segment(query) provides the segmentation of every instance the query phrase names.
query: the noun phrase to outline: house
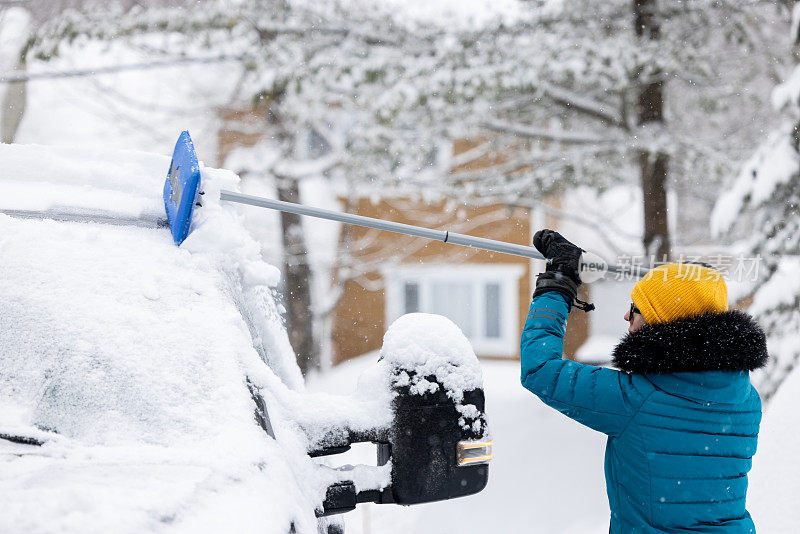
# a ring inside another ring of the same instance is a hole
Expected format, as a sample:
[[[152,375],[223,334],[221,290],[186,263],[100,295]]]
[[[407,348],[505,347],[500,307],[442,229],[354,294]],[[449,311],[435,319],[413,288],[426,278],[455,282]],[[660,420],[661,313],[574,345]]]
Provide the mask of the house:
[[[355,226],[342,242],[342,254],[349,255],[353,276],[345,282],[342,295],[335,309],[332,328],[333,358],[338,362],[376,350],[381,346],[383,334],[394,319],[405,313],[422,312],[445,315],[456,323],[470,340],[477,355],[486,358],[518,358],[521,330],[527,315],[536,275],[544,264],[540,261]],[[446,201],[427,203],[423,200],[389,197],[374,201],[365,197],[354,204],[356,214],[525,245],[530,244],[534,230],[532,215],[527,209],[502,205],[476,206],[454,205]],[[589,322],[583,311],[571,314],[569,331],[565,341],[565,352],[572,356],[587,338]]]
[[[537,273],[545,269],[542,261],[485,251],[358,227],[346,228],[340,247],[341,253],[348,257],[351,274],[344,284],[343,293],[334,311],[331,331],[332,355],[335,363],[379,349],[384,333],[393,320],[407,312],[424,312],[445,315],[456,323],[470,340],[477,355],[483,358],[519,358],[519,340],[529,307]],[[616,262],[624,252],[639,250],[641,241],[639,234],[624,229],[640,227],[642,203],[639,188],[619,186],[600,192],[587,187],[575,189],[565,196],[551,196],[538,202],[533,210],[508,205],[470,206],[443,200],[435,201],[387,196],[378,199],[364,198],[349,203],[349,211],[361,215],[530,246],[535,230],[547,227],[558,230],[579,245]],[[571,311],[564,346],[565,357],[593,363],[607,363],[614,345],[628,328],[623,317],[630,303],[630,292],[635,280],[608,276],[601,281],[580,286],[580,299],[594,301],[598,309],[588,314],[578,310]],[[469,163],[475,169],[503,163],[503,154],[490,153]],[[459,140],[454,143],[452,153],[455,157],[472,149],[482,141]]]

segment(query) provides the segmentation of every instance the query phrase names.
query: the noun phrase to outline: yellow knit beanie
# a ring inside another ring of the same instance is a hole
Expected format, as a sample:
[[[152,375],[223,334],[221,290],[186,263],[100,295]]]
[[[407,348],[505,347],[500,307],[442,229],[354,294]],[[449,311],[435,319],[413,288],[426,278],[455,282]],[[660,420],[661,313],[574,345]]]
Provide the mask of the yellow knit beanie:
[[[728,309],[726,284],[719,271],[698,264],[676,263],[659,266],[648,272],[634,287],[631,294],[635,306],[639,309],[647,323],[669,322],[681,318],[709,312],[718,313]]]

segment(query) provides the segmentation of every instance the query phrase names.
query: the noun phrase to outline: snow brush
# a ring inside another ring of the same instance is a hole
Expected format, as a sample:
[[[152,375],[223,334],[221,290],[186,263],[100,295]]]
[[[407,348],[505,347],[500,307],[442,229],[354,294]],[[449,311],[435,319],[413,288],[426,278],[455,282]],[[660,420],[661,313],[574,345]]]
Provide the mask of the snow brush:
[[[244,194],[223,189],[220,193],[220,200],[334,221],[459,245],[478,249],[534,259],[545,260],[544,256],[533,247],[494,240],[442,230],[437,230],[364,216],[329,210],[288,202]],[[200,173],[198,161],[188,131],[183,131],[176,144],[163,192],[166,211],[174,241],[179,246],[188,235],[193,211],[200,193]],[[640,275],[646,271],[637,266],[608,264],[596,253],[584,251],[580,263],[580,277],[583,282],[592,282],[603,278],[606,272]]]

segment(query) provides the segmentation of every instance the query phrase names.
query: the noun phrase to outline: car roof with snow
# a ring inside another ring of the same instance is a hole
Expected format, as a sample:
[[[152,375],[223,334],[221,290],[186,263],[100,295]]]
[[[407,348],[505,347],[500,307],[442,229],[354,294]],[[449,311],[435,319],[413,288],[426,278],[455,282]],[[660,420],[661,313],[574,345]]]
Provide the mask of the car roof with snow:
[[[258,244],[248,234],[235,210],[211,201],[196,215],[193,232],[179,249],[164,226],[163,181],[169,158],[134,152],[98,152],[37,146],[0,145],[0,251],[0,438],[0,498],[4,503],[0,531],[73,532],[102,531],[125,532],[204,530],[286,532],[293,522],[300,532],[317,528],[313,510],[324,495],[324,484],[298,483],[313,467],[293,410],[303,382],[273,298],[280,272],[261,260]],[[238,177],[227,171],[202,169],[205,190],[237,187]],[[253,391],[260,392],[275,411],[269,421],[257,418]]]

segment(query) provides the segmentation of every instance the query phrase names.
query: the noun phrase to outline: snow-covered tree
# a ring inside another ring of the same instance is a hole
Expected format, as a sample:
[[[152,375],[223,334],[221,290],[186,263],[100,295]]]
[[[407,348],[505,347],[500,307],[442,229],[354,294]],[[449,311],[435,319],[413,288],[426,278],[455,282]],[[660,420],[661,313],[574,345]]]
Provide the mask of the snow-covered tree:
[[[478,24],[449,19],[435,21],[404,17],[395,4],[363,0],[245,0],[235,3],[213,0],[179,9],[137,9],[63,18],[39,33],[27,48],[30,54],[47,59],[68,42],[86,39],[126,39],[169,57],[203,54],[210,50],[240,57],[246,72],[239,84],[241,97],[267,108],[264,130],[282,152],[275,165],[265,171],[277,184],[279,198],[301,201],[298,183],[306,176],[323,172],[344,175],[359,193],[388,190],[457,198],[475,203],[503,202],[525,206],[536,205],[544,193],[574,184],[604,185],[621,180],[641,184],[645,193],[644,250],[659,256],[669,251],[666,194],[670,172],[675,182],[711,189],[730,167],[759,108],[749,89],[771,68],[764,7],[757,3],[698,0],[676,4],[650,0],[595,2],[588,0],[544,0],[520,2],[513,11],[486,17]],[[286,284],[298,311],[289,310],[289,327],[303,369],[318,366],[308,314],[299,312],[310,305],[305,239],[295,216],[283,218]],[[447,157],[442,140],[466,137],[479,141],[474,149],[450,160],[451,173],[426,172]],[[298,145],[301,131],[314,131],[330,149],[309,157]],[[466,163],[484,158],[497,163],[477,171]],[[159,48],[151,44],[154,33],[163,36]]]
[[[186,0],[40,0],[33,2],[22,0],[0,0],[0,76],[13,74],[22,80],[4,84],[0,89],[0,142],[9,143],[13,141],[25,111],[27,91],[27,83],[25,77],[30,46],[36,42],[40,32],[48,32],[50,25],[57,23],[65,13],[86,13],[108,9],[117,10],[129,10],[133,5],[146,6],[160,6],[179,5]]]
[[[785,80],[773,90],[773,106],[782,112],[783,117],[767,138],[744,165],[728,190],[720,197],[712,215],[713,229],[718,234],[727,233],[741,238],[743,260],[755,261],[757,279],[751,292],[752,303],[748,309],[762,324],[767,334],[771,358],[768,366],[754,378],[762,395],[769,398],[800,359],[800,65],[796,65]],[[800,39],[800,4],[795,4],[792,13],[791,40],[794,45],[794,57],[798,58]]]
[[[473,85],[495,88],[495,104],[470,116],[484,127],[505,135],[497,141],[513,156],[499,166],[490,181],[480,172],[480,189],[524,205],[541,190],[571,181],[602,185],[618,180],[640,184],[644,192],[643,250],[660,258],[671,249],[666,214],[666,188],[690,189],[694,198],[711,195],[734,166],[742,150],[752,142],[764,115],[758,90],[773,76],[772,44],[767,32],[772,23],[770,7],[753,3],[701,1],[674,3],[651,0],[598,2],[575,0],[560,2],[532,2],[532,11],[518,27],[476,39],[473,47],[493,52],[499,60],[484,61],[473,70],[456,69],[458,79],[469,80],[466,91]],[[706,200],[696,218],[695,227],[704,227],[710,202]],[[452,180],[470,178],[472,173],[454,174]],[[538,143],[521,143],[520,139],[532,139]],[[684,243],[698,236],[684,236]]]

